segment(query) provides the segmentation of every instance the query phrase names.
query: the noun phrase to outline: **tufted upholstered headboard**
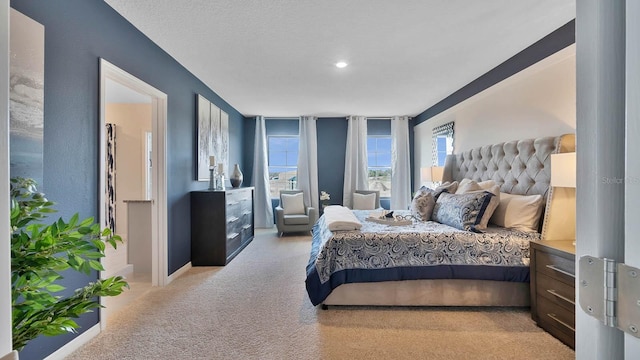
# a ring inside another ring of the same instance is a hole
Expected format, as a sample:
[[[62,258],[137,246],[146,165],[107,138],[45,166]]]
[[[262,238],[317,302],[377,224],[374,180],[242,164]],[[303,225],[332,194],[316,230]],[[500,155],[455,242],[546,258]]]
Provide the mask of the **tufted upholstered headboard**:
[[[467,178],[477,181],[494,180],[501,188],[501,192],[520,195],[529,195],[538,194],[547,197],[551,177],[550,164],[550,155],[555,153],[570,152],[575,151],[575,134],[567,134],[559,136],[512,141],[491,145],[484,146],[448,156],[445,163],[443,181],[458,181]]]
[[[557,194],[550,189],[551,165],[551,153],[575,152],[575,134],[566,134],[561,136],[513,141],[485,146],[460,153],[447,156],[444,172],[443,181],[459,181],[466,177],[477,181],[494,180],[501,188],[501,192],[520,195],[540,194],[546,199],[543,220],[540,225],[540,229],[543,239],[568,239],[575,238],[575,228],[567,225],[575,222],[575,192],[567,198],[566,192],[576,191],[573,189],[563,189]]]

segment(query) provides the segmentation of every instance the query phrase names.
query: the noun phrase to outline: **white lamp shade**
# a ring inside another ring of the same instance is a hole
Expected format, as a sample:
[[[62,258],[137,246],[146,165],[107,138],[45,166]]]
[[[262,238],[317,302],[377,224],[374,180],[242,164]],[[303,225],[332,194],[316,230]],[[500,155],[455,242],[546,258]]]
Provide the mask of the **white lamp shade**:
[[[429,167],[421,168],[421,177],[423,181],[437,182],[441,182],[443,178],[444,171],[444,167],[438,166],[436,167]]]
[[[551,154],[551,186],[558,187],[576,188],[576,153],[574,152],[569,153]]]

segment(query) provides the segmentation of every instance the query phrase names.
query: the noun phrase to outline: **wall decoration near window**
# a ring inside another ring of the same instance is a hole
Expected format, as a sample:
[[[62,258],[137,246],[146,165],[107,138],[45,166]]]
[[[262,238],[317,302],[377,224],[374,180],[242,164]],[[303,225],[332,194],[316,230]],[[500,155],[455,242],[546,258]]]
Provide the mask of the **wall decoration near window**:
[[[108,123],[106,125],[106,157],[105,161],[106,175],[106,193],[105,195],[106,199],[105,210],[106,215],[105,226],[115,233],[116,219],[116,193],[115,189],[116,175],[116,153],[115,155],[116,147],[116,125]]]
[[[433,129],[432,162],[432,166],[444,166],[446,155],[452,154],[454,149],[454,122],[449,122]]]
[[[220,109],[215,105],[201,95],[197,95],[197,123],[198,129],[197,158],[197,172],[196,177],[197,181],[209,181],[209,156],[215,156],[216,163],[222,163],[227,179],[230,171],[229,166],[229,119],[228,114]]]
[[[43,115],[44,103],[44,26],[15,10],[11,8],[10,19],[10,82],[9,86],[10,102],[10,176],[32,178],[40,185],[38,189],[43,190],[43,137],[44,119]]]

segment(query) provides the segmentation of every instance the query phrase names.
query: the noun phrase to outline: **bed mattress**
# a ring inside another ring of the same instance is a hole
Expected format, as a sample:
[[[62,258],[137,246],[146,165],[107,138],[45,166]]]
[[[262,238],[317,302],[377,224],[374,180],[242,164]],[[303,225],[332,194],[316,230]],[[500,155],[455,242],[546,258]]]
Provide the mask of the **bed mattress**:
[[[432,221],[413,221],[411,225],[400,226],[380,224],[366,220],[370,212],[354,210],[355,214],[363,225],[360,231],[329,231],[322,216],[314,227],[311,254],[307,267],[306,288],[312,303],[317,306],[339,285],[347,283],[426,279],[466,279],[529,282],[529,242],[540,238],[540,233],[530,233],[490,226],[484,233],[475,233],[461,230]],[[408,212],[396,211],[397,215],[408,215]]]

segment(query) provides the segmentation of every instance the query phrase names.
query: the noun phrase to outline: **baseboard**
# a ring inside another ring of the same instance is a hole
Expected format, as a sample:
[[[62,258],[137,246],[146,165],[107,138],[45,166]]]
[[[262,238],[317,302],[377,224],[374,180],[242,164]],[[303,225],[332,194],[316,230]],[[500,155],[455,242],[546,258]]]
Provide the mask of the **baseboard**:
[[[190,269],[192,268],[192,266],[191,261],[184,265],[184,266],[177,270],[175,272],[168,276],[167,281],[167,285],[173,281],[174,280],[181,276],[185,273]]]
[[[18,352],[14,350],[14,351],[11,352],[1,357],[0,356],[0,360],[17,360],[19,359]]]
[[[129,275],[133,274],[134,270],[134,265],[132,264],[127,264],[127,265],[116,271],[112,273],[108,274],[105,275],[104,278],[108,278],[114,276],[122,276],[126,278]]]
[[[61,360],[65,358],[88,342],[95,337],[100,334],[100,324],[97,324],[92,327],[83,333],[78,336],[68,343],[50,355],[43,360]]]

